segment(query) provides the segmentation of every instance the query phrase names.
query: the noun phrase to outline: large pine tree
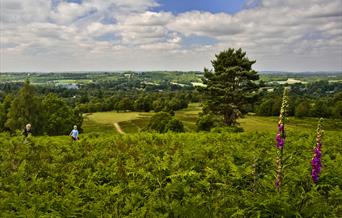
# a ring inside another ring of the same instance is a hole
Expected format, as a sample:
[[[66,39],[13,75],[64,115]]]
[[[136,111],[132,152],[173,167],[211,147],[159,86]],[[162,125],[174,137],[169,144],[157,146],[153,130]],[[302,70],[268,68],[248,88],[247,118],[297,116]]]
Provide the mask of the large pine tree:
[[[244,112],[243,108],[248,104],[252,102],[254,98],[255,92],[258,88],[258,86],[254,81],[259,79],[258,73],[251,68],[255,61],[250,61],[246,56],[246,52],[242,51],[242,49],[234,50],[236,49],[228,49],[214,56],[217,58],[211,62],[215,71],[204,70],[205,72],[203,82],[206,86],[206,87],[199,88],[206,98],[206,102],[204,106],[204,112],[206,113],[211,112],[217,115],[223,116],[224,124],[227,126],[232,126],[236,124],[238,119]]]

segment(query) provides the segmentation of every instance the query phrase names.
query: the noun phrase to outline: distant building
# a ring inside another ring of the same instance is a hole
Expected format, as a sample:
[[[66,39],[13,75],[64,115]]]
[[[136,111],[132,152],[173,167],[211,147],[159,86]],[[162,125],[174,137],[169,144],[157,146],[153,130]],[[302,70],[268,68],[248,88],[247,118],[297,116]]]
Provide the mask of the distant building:
[[[174,82],[170,82],[170,84],[179,86],[183,87],[188,86],[188,85]]]
[[[70,89],[79,89],[78,85],[75,83],[68,84],[66,83],[56,83],[55,85],[63,88]]]
[[[290,85],[298,83],[305,84],[307,84],[307,82],[299,80],[293,78],[289,78],[285,81],[272,81],[268,83],[271,84],[278,84],[282,85],[286,84],[290,84]]]
[[[134,76],[133,75],[132,73],[126,73],[125,72],[124,77],[126,77],[130,79]]]
[[[192,86],[196,87],[197,86],[202,87],[206,87],[206,85],[202,83],[198,82],[191,82]]]

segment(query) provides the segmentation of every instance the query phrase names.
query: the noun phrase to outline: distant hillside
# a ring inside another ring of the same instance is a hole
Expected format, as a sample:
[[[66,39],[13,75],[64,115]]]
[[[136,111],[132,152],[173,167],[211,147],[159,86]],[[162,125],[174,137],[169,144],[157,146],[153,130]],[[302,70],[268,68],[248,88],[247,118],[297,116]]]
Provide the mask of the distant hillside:
[[[266,74],[264,75],[271,74],[292,74],[296,75],[300,74],[311,75],[330,75],[328,74],[337,75],[342,74],[342,71],[313,71],[299,72],[295,72],[279,71],[257,71],[261,74]]]

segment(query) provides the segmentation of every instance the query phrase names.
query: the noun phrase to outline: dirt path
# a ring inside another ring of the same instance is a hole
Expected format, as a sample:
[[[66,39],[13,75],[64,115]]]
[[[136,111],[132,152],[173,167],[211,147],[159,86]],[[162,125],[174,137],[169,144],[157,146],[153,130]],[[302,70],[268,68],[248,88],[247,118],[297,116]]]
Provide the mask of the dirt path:
[[[114,126],[118,133],[123,134],[125,134],[125,132],[123,131],[118,123],[114,123]]]

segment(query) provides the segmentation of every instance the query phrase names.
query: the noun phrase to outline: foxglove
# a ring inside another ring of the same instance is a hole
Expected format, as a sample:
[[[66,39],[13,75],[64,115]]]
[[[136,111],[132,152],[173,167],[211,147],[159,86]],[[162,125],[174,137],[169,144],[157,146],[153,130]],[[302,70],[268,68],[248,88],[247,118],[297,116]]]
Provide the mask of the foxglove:
[[[283,150],[285,142],[286,137],[285,130],[285,120],[287,115],[288,109],[288,90],[286,87],[284,90],[282,102],[278,123],[278,129],[276,137],[277,156],[276,163],[276,178],[275,185],[277,190],[280,191],[280,190],[282,183],[282,173],[283,175],[282,168]]]
[[[323,130],[322,125],[322,121],[323,119],[321,118],[318,123],[318,125],[316,133],[316,146],[314,149],[314,155],[311,162],[312,166],[312,171],[311,176],[314,183],[317,183],[321,170],[321,155],[322,139],[324,131]]]

